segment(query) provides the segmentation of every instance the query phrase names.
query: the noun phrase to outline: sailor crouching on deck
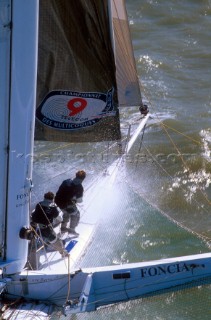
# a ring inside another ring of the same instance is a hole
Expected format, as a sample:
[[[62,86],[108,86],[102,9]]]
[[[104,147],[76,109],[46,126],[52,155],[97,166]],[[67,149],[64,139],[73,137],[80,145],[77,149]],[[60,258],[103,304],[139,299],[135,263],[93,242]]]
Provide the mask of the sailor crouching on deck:
[[[36,205],[35,209],[32,214],[32,222],[39,225],[40,232],[42,236],[44,241],[46,242],[54,248],[59,251],[62,256],[66,256],[68,253],[65,249],[62,241],[58,236],[54,230],[53,228],[57,226],[61,223],[63,219],[61,210],[58,207],[54,202],[54,193],[50,192],[48,192],[44,194],[44,200],[40,202]]]
[[[83,194],[84,190],[82,184],[82,183],[86,176],[86,172],[82,170],[81,170],[77,172],[76,171],[76,175],[73,180],[69,179],[64,180],[60,186],[56,194],[55,199],[56,204],[62,209],[63,213],[63,221],[61,227],[61,232],[67,232],[76,236],[80,235],[75,231],[80,219],[80,213],[76,205],[76,203],[82,202]],[[67,226],[69,222],[69,229]]]

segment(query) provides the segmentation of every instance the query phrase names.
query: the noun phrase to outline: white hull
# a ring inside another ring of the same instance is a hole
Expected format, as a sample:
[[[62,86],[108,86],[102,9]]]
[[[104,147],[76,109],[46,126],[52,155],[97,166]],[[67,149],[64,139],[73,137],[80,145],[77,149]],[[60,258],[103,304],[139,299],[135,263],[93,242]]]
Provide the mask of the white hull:
[[[168,291],[174,291],[211,282],[211,253],[173,258],[147,262],[143,262],[123,265],[85,269],[73,271],[71,268],[68,272],[71,262],[66,259],[65,268],[56,271],[27,271],[13,276],[9,279],[4,279],[7,283],[7,298],[15,297],[24,297],[27,301],[36,300],[40,303],[47,302],[63,308],[64,313],[76,313],[93,311],[100,307],[120,302],[124,302],[133,299],[142,298],[159,294]]]

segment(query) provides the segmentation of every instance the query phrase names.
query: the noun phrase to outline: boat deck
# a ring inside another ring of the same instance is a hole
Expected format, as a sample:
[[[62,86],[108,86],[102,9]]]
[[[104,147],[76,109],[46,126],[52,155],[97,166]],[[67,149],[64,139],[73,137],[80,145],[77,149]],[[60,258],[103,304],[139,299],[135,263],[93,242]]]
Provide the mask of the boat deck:
[[[86,251],[86,249],[92,238],[93,233],[94,229],[94,225],[88,225],[82,221],[77,228],[77,231],[80,235],[77,237],[73,235],[68,235],[68,233],[64,233],[61,238],[65,243],[65,250],[69,252],[69,257],[62,257],[60,253],[54,249],[42,249],[40,252],[40,260],[39,258],[40,265],[39,270],[43,272],[50,272],[48,271],[59,273],[64,273],[77,267],[77,265],[82,258]]]

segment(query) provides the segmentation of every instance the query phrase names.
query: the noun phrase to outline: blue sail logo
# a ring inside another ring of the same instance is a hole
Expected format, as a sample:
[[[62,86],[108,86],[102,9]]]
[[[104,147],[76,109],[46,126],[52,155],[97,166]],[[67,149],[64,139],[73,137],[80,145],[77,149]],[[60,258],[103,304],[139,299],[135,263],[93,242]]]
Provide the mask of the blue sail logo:
[[[106,93],[90,92],[57,91],[50,91],[44,99],[36,111],[36,116],[39,121],[43,124],[47,126],[55,129],[64,130],[75,130],[92,126],[99,122],[103,117],[114,116],[116,115],[116,110],[114,109],[113,98],[113,88]]]

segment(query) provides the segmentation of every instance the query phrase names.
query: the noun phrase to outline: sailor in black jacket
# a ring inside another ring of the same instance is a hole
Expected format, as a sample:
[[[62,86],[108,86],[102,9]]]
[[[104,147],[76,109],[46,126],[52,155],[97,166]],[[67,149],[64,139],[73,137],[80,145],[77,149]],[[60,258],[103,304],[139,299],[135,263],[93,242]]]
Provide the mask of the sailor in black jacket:
[[[56,194],[55,199],[56,204],[62,209],[63,213],[63,221],[61,227],[61,231],[76,235],[77,237],[78,233],[75,230],[75,229],[79,222],[80,218],[80,213],[76,205],[76,203],[82,202],[82,199],[84,190],[82,184],[83,180],[85,179],[86,175],[85,171],[81,170],[76,173],[76,174],[75,178],[73,180],[69,179],[64,180],[60,186]],[[67,226],[69,222],[69,229]]]
[[[53,228],[56,224],[60,223],[63,221],[62,214],[61,210],[59,208],[54,202],[54,195],[52,192],[48,192],[44,194],[44,200],[40,202],[36,205],[35,209],[32,214],[32,222],[38,224],[39,226],[40,231],[44,241],[49,244],[54,246],[56,250],[58,250],[63,256],[66,252],[63,243],[59,238]]]

